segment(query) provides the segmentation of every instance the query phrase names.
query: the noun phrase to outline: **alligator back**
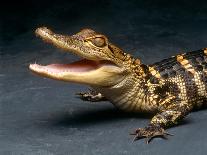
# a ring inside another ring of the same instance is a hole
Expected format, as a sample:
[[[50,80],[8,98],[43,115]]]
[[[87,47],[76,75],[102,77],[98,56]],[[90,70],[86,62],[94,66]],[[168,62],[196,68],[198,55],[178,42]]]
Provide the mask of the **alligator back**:
[[[165,59],[152,65],[149,66],[151,66],[160,73],[161,78],[165,78],[164,79],[175,76],[176,75],[181,75],[185,73],[186,72],[191,72],[192,74],[199,71],[206,72],[207,70],[207,50],[205,55],[204,51],[205,53],[205,50],[197,50],[199,51],[194,51],[186,53],[171,57],[172,58]]]
[[[149,66],[151,74],[158,80],[160,80],[164,81],[165,85],[166,86],[168,91],[175,96],[177,96],[182,100],[189,102],[196,103],[196,105],[207,96],[207,49],[204,49],[200,50],[189,52],[175,56],[172,57],[153,64]]]

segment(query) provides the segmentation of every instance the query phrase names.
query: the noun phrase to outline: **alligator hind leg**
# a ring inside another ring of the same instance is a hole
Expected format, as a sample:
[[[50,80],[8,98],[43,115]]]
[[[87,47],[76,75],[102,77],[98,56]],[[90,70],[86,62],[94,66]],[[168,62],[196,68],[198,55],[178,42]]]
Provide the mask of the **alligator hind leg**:
[[[89,90],[89,92],[84,92],[76,93],[76,94],[81,100],[93,102],[106,101],[107,99],[100,93],[93,90]]]
[[[147,127],[143,128],[139,128],[133,133],[130,135],[135,135],[134,140],[137,140],[142,138],[146,138],[146,142],[149,143],[153,138],[158,137],[167,138],[167,135],[172,135],[165,131],[165,128],[175,125],[181,120],[192,110],[192,106],[188,104],[185,102],[179,101],[175,101],[174,99],[173,103],[168,104],[169,106],[161,110],[160,111],[160,112],[153,117],[150,123]]]

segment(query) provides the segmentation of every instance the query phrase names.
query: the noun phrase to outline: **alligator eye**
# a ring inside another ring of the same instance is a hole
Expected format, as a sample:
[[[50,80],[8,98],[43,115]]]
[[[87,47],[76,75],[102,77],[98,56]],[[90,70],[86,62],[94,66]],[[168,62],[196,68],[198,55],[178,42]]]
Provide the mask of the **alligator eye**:
[[[105,39],[101,37],[98,37],[93,39],[90,41],[94,44],[93,45],[100,47],[104,47],[106,44],[106,43]]]

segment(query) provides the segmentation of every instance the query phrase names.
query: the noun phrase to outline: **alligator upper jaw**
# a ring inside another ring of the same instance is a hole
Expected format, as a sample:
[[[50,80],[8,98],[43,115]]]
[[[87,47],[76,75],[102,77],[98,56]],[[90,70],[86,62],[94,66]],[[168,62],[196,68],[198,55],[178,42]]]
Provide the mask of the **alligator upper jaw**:
[[[53,64],[42,66],[44,65],[34,64],[30,64],[29,69],[33,71],[35,73],[44,77],[46,77],[54,79],[63,81],[72,82],[90,85],[93,86],[98,86],[103,87],[110,86],[114,85],[123,80],[124,77],[123,70],[119,67],[108,61],[95,61],[84,59],[82,59],[82,60],[74,62],[70,64]]]
[[[50,30],[45,27],[41,27],[36,30],[36,34],[40,37],[47,42],[52,44],[62,49],[64,49],[77,55],[83,58],[82,60],[69,64],[53,64],[44,66],[36,64],[31,64],[29,67],[32,71],[42,76],[51,78],[64,81],[80,83],[95,86],[111,86],[116,84],[120,82],[125,76],[124,70],[122,67],[118,66],[113,62],[102,57],[101,54],[96,51],[91,50],[88,46],[86,46],[84,42],[80,36],[66,36],[54,33]]]
[[[90,50],[90,48],[86,46],[83,46],[84,42],[80,36],[79,37],[75,36],[74,38],[74,35],[72,36],[57,34],[52,31],[49,29],[45,27],[39,27],[41,28],[37,28],[35,32],[36,35],[46,42],[52,44],[57,47],[61,49],[79,56],[83,58],[93,60],[97,60],[97,56],[95,56],[89,52]]]

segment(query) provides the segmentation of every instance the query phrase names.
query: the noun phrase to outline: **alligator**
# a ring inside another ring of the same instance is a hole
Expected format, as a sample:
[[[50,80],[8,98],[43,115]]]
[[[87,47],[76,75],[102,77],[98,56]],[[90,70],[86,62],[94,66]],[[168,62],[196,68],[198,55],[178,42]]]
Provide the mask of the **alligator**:
[[[56,64],[42,65],[34,63],[29,65],[29,69],[41,76],[63,81],[85,84],[91,87],[95,91],[83,93],[78,93],[81,99],[96,102],[104,100],[108,100],[116,107],[127,112],[134,113],[147,113],[154,114],[150,122],[146,127],[137,129],[130,135],[134,135],[134,140],[145,139],[148,144],[153,138],[158,137],[167,138],[171,134],[166,131],[167,128],[174,126],[181,122],[185,116],[195,109],[202,108],[205,104],[207,93],[207,47],[200,50],[183,53],[177,55],[149,65],[144,64],[137,58],[135,58],[110,42],[106,36],[91,29],[84,29],[77,33],[71,36],[67,35],[56,34],[46,27],[41,27],[36,29],[35,34],[45,41],[52,44],[65,51],[73,53],[81,57],[81,60],[68,64]]]

